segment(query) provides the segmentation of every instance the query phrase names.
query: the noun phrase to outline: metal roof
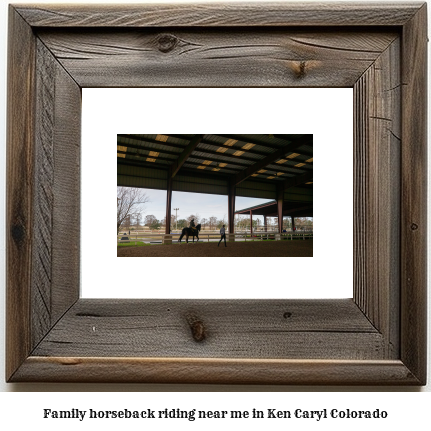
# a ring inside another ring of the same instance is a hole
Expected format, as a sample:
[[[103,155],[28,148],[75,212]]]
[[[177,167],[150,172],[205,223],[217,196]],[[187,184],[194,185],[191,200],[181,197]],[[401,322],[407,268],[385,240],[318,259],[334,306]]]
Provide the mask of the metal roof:
[[[186,191],[204,193],[227,194],[229,186],[235,186],[237,196],[243,196],[276,199],[278,188],[283,187],[285,201],[298,202],[312,202],[313,144],[313,136],[309,134],[273,135],[265,134],[117,134],[117,184],[147,188],[167,189],[168,180],[172,179],[173,191]]]
[[[243,210],[238,210],[233,214],[244,214],[248,215],[250,212],[254,215],[262,215],[270,217],[278,217],[277,206],[277,201],[274,200],[264,203],[252,207],[241,209]],[[296,205],[292,205],[288,208],[283,208],[283,216],[308,217],[313,217],[313,206],[311,202],[311,204],[297,203]]]

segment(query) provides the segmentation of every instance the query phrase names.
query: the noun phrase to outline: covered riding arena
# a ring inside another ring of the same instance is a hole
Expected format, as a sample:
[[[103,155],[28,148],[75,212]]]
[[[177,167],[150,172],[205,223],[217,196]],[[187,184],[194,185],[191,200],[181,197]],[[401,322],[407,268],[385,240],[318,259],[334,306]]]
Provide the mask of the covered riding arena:
[[[295,217],[313,217],[313,138],[311,134],[295,135],[197,134],[193,135],[177,134],[162,135],[118,134],[117,139],[117,186],[163,190],[167,191],[166,206],[166,223],[163,245],[144,247],[117,247],[117,256],[299,256],[312,256],[312,239],[290,238],[283,232],[283,217],[291,217],[293,227]],[[175,244],[176,238],[172,238],[170,222],[172,211],[171,204],[173,191],[224,195],[228,197],[227,247],[218,247],[213,243],[203,243],[183,245]],[[266,217],[277,217],[278,227],[271,237],[261,238],[253,236],[252,215],[263,215],[266,224]],[[234,214],[250,214],[250,241],[239,241],[240,233],[235,232]],[[244,209],[235,209],[236,196],[265,199],[269,199],[266,204]]]

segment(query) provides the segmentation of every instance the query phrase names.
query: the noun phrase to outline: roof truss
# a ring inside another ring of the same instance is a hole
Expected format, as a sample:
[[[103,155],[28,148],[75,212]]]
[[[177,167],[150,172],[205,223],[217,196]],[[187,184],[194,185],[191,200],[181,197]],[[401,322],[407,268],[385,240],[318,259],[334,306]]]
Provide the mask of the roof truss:
[[[117,139],[117,160],[119,164],[129,164],[147,166],[149,162],[155,167],[168,170],[169,177],[174,178],[179,172],[192,170],[200,171],[203,176],[210,171],[222,177],[228,177],[230,183],[237,185],[252,176],[256,179],[275,181],[280,185],[287,184],[291,181],[295,182],[295,178],[307,174],[304,178],[312,178],[312,135],[181,135],[176,134],[158,135],[140,135],[118,134]],[[273,136],[277,139],[269,139]]]

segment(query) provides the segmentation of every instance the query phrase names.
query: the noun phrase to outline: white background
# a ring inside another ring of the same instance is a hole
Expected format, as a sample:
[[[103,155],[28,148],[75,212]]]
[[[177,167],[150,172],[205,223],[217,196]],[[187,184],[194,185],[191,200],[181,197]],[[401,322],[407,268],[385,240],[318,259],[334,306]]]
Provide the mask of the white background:
[[[23,423],[23,412],[32,419],[31,424],[36,431],[81,430],[116,430],[123,429],[128,431],[159,430],[207,430],[205,431],[234,430],[260,431],[267,428],[272,431],[301,430],[335,431],[408,430],[428,430],[430,421],[428,400],[428,394],[371,394],[365,393],[345,394],[305,393],[286,394],[274,393],[206,393],[202,394],[190,393],[120,394],[92,393],[85,397],[81,394],[66,394],[47,397],[46,393],[41,396],[34,394],[9,394],[7,401],[8,410],[4,410],[3,420],[9,419],[11,424]],[[125,419],[121,420],[89,419],[87,414],[83,421],[76,419],[43,419],[44,409],[59,410],[74,409],[99,411],[114,410],[122,410],[127,409],[141,411],[146,409],[159,410],[178,408],[185,411],[193,409],[200,410],[250,411],[254,408],[266,412],[269,408],[294,413],[296,409],[307,410],[321,410],[326,408],[329,413],[333,408],[339,411],[354,410],[379,410],[388,412],[388,419],[322,419],[318,421],[314,419],[230,419],[198,419],[192,422],[185,419]]]
[[[88,423],[80,427],[75,420],[48,423],[41,420],[43,408],[69,409],[74,408],[88,409],[115,408],[140,408],[161,406],[171,408],[185,406],[189,408],[223,408],[227,405],[232,409],[268,408],[276,407],[281,409],[302,408],[337,408],[337,406],[355,408],[386,408],[391,414],[391,422],[372,421],[368,422],[307,422],[298,428],[340,429],[364,430],[363,428],[381,430],[385,425],[395,429],[428,429],[430,421],[429,410],[431,399],[430,384],[423,388],[385,387],[303,387],[269,386],[175,385],[131,384],[125,385],[103,384],[5,384],[0,376],[0,390],[20,392],[21,393],[0,392],[0,425],[2,429],[26,427],[48,430],[57,430],[61,427],[66,430],[88,429]],[[0,7],[0,167],[0,205],[2,209],[0,213],[0,224],[4,227],[5,171],[6,64],[7,2],[1,2]],[[1,276],[0,315],[4,316],[5,307],[4,297],[5,237],[3,227],[0,232],[0,270]],[[4,319],[0,320],[0,369],[4,369]],[[208,429],[232,426],[238,428],[238,423],[212,422],[205,425]],[[100,422],[105,429],[117,429],[125,423],[115,422]],[[289,429],[293,424],[298,426],[297,422],[270,423],[275,428]],[[177,428],[189,428],[194,425],[187,423],[169,422],[169,426]],[[126,429],[144,429],[150,427],[145,423],[138,423]],[[101,393],[92,391],[108,392],[113,391],[126,391],[121,394]],[[181,394],[171,393],[157,394],[162,391],[181,391]],[[247,428],[252,429],[256,428],[255,424],[247,423]],[[14,0],[14,3],[27,3],[27,1]],[[381,390],[394,392],[381,394]],[[85,391],[76,395],[75,391]],[[263,424],[257,423],[260,430]],[[45,393],[31,394],[35,391]],[[197,394],[193,391],[205,391]],[[242,391],[254,391],[249,394]],[[94,423],[89,424],[94,430]],[[411,393],[424,391],[428,393]],[[217,391],[228,391],[221,394]],[[154,423],[151,428],[156,429]],[[95,3],[91,0],[86,3]]]
[[[219,89],[213,88],[175,89],[154,89],[83,89],[82,202],[81,258],[82,272],[82,297],[91,298],[333,298],[351,298],[353,289],[353,89]],[[117,133],[246,133],[313,134],[313,213],[314,233],[312,258],[202,258],[192,259],[172,258],[116,258],[116,193]],[[167,99],[170,106],[181,106],[181,111],[167,118],[159,113],[165,111]],[[182,266],[196,264],[197,271],[193,277],[182,275]],[[212,100],[204,109],[196,106],[195,100]],[[226,100],[237,100],[236,104],[226,104]],[[96,214],[97,229],[94,222]]]

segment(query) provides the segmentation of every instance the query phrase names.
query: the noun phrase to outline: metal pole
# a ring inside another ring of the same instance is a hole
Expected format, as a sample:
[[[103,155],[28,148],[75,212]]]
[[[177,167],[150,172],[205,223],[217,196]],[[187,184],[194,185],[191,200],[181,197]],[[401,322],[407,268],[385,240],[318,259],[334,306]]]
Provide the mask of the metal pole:
[[[278,229],[279,233],[282,233],[283,227],[283,215],[284,195],[284,188],[281,186],[277,187],[277,207],[278,225]]]
[[[172,178],[168,176],[167,187],[167,191],[166,212],[166,221],[165,234],[170,234],[171,226],[171,213],[172,193]]]
[[[235,191],[236,193],[235,184],[233,183],[229,183],[228,188],[228,226],[229,234],[233,234],[235,231],[235,225],[234,221],[235,211]]]

